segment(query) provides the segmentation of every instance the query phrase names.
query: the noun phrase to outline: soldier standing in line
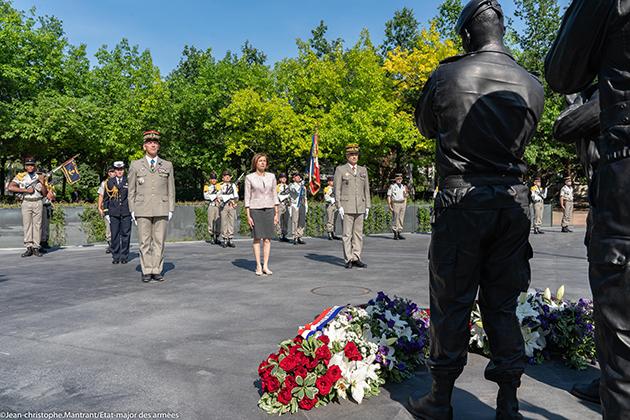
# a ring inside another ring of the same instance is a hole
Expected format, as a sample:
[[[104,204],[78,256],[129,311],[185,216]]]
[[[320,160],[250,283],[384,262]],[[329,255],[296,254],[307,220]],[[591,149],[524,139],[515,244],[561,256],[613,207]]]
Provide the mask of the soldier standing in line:
[[[561,224],[561,231],[564,233],[569,233],[573,231],[569,227],[572,222],[573,212],[573,194],[572,181],[571,177],[566,177],[564,180],[564,185],[561,189],[560,194],[560,205],[562,209],[563,213]]]
[[[276,228],[277,230],[277,235],[280,237],[279,242],[290,242],[287,237],[290,220],[290,208],[291,204],[289,186],[287,183],[287,175],[284,173],[280,173],[278,177],[277,192],[278,198],[280,203],[279,208],[279,222]]]
[[[128,180],[124,173],[124,164],[121,160],[113,163],[115,170],[115,176],[109,179],[106,184],[103,205],[105,212],[105,217],[111,228],[111,244],[113,264],[127,264],[130,244],[131,224],[131,215],[128,203]]]
[[[129,169],[128,182],[128,204],[132,219],[137,225],[142,273],[142,281],[146,283],[151,282],[161,282],[165,280],[162,274],[164,258],[164,244],[166,237],[168,223],[171,219],[175,209],[175,192],[174,169],[171,162],[162,159],[157,155],[160,148],[160,133],[153,130],[143,132],[145,156],[132,162]]]
[[[404,220],[407,203],[408,191],[407,187],[402,183],[403,179],[402,173],[397,173],[395,176],[395,182],[389,188],[387,192],[387,200],[389,208],[392,213],[392,232],[393,230],[395,240],[405,240],[401,233],[404,226]]]
[[[346,145],[346,155],[347,163],[336,168],[334,177],[335,193],[335,200],[338,207],[338,211],[343,223],[343,249],[346,269],[351,269],[353,265],[360,268],[368,267],[361,259],[363,243],[363,229],[364,219],[368,217],[371,201],[367,168],[358,165],[359,153],[359,145],[354,143]]]
[[[304,234],[304,230],[306,225],[306,215],[308,211],[307,191],[300,173],[296,172],[292,175],[293,181],[289,187],[289,191],[291,200],[291,204],[290,208],[292,227],[293,245],[305,244],[302,238]]]
[[[329,240],[341,240],[341,238],[335,235],[335,229],[336,219],[338,211],[337,209],[337,205],[335,201],[334,184],[334,180],[333,176],[328,176],[326,180],[328,185],[324,189],[324,198],[326,205],[327,222],[325,227],[327,234]]]
[[[98,191],[98,197],[97,206],[100,216],[104,219],[105,213],[103,206],[103,202],[105,190],[105,186],[108,180],[109,179],[115,176],[115,168],[112,166],[110,166],[107,171],[107,178],[102,181],[99,186]],[[111,253],[111,228],[109,222],[105,219],[104,224],[105,222],[106,234],[106,238],[108,245],[106,249],[106,253]]]
[[[27,250],[20,256],[28,257],[33,255],[41,257],[40,246],[43,205],[42,200],[48,193],[45,181],[43,175],[36,175],[36,163],[33,157],[27,157],[24,162],[25,172],[18,173],[11,182],[8,189],[11,192],[20,194],[22,199],[21,209],[24,233],[24,244]]]
[[[504,44],[505,27],[503,10],[496,0],[471,0],[463,8],[455,28],[461,38],[465,53],[443,60],[424,85],[415,113],[417,127],[425,137],[436,139],[436,164],[439,181],[439,192],[435,200],[435,214],[429,250],[431,344],[429,366],[432,378],[431,391],[421,399],[409,399],[408,409],[419,418],[448,419],[453,417],[451,398],[455,382],[466,366],[471,308],[477,298],[491,350],[491,358],[484,373],[486,379],[497,383],[496,419],[520,419],[517,391],[524,371],[525,346],[516,312],[518,295],[529,288],[531,273],[529,261],[533,254],[529,241],[531,225],[529,206],[529,189],[522,180],[528,169],[523,156],[526,146],[534,135],[544,107],[544,92],[541,82],[516,63]]]
[[[53,207],[52,203],[55,201],[56,197],[55,188],[53,184],[49,180],[45,178],[45,184],[48,191],[46,196],[43,199],[42,225],[41,242],[41,248],[42,252],[46,252],[46,250],[50,248],[49,242],[50,230],[50,222],[52,218],[53,214]],[[42,175],[45,174],[45,171],[41,170]]]
[[[544,200],[547,196],[547,188],[542,189],[541,184],[541,177],[536,176],[534,180],[534,185],[530,189],[530,196],[533,204],[534,216],[534,225],[533,234],[544,234],[545,232],[541,229],[544,209]]]
[[[220,216],[221,220],[222,240],[221,246],[224,248],[229,247],[234,248],[235,244],[232,242],[234,234],[234,227],[236,219],[236,210],[238,199],[238,186],[230,181],[232,177],[229,171],[225,170],[222,174],[222,182],[219,195],[221,205]]]
[[[219,195],[221,184],[217,182],[217,175],[213,171],[210,176],[210,180],[208,184],[204,185],[204,198],[208,203],[208,232],[210,235],[210,243],[217,245],[221,244],[219,239],[220,229],[220,204]]]

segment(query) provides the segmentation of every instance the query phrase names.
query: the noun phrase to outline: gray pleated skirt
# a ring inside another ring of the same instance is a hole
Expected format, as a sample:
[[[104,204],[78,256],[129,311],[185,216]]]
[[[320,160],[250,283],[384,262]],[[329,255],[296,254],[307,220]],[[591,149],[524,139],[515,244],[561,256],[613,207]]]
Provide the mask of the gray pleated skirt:
[[[275,234],[274,218],[275,210],[274,208],[264,208],[262,209],[250,209],[250,214],[254,222],[254,226],[252,232],[253,238],[257,238],[261,239],[266,238],[272,238]]]

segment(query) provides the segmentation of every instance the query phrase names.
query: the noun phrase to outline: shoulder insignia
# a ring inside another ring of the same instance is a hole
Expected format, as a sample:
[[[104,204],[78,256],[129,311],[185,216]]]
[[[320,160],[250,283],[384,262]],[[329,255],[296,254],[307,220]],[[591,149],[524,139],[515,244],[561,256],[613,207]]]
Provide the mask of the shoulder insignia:
[[[204,193],[209,191],[209,186],[206,184],[205,183],[203,190]]]
[[[19,173],[14,177],[19,181],[22,181],[27,174],[27,172],[21,172]]]

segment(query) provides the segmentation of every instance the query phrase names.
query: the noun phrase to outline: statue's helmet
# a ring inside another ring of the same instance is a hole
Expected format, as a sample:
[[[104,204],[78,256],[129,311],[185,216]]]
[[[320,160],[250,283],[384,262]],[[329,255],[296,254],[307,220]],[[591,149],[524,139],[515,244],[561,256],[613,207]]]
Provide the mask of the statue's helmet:
[[[455,27],[456,32],[461,35],[464,28],[478,15],[489,9],[492,9],[501,17],[505,16],[500,5],[497,0],[471,0],[464,6],[456,24]]]

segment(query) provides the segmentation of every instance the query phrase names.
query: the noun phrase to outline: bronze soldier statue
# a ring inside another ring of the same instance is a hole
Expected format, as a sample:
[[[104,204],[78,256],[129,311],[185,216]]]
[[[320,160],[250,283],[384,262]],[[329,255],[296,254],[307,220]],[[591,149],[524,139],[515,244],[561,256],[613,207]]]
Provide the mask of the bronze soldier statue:
[[[503,39],[505,31],[502,8],[496,0],[471,0],[462,11],[455,28],[462,38],[465,54],[444,60],[426,83],[416,109],[416,122],[423,136],[436,139],[436,161],[439,191],[435,198],[435,216],[429,253],[430,271],[431,344],[429,365],[433,380],[431,392],[422,398],[409,400],[409,411],[422,419],[452,419],[451,396],[455,380],[462,372],[467,360],[470,313],[479,290],[479,304],[492,355],[484,376],[499,385],[496,419],[521,419],[516,395],[524,368],[524,343],[516,313],[517,297],[529,287],[532,250],[528,240],[530,230],[529,191],[522,178],[528,169],[522,157],[525,148],[534,134],[544,105],[544,92],[540,81],[518,65],[504,46]]]
[[[547,56],[545,64],[545,76],[552,89],[567,94],[582,91],[597,78],[600,107],[600,135],[597,141],[597,147],[600,157],[589,192],[591,204],[592,224],[588,246],[589,279],[593,297],[597,354],[601,373],[600,395],[602,404],[603,417],[613,419],[630,418],[630,305],[630,154],[630,47],[628,43],[630,19],[630,0],[604,0],[598,1],[574,0],[567,10],[557,37]]]

